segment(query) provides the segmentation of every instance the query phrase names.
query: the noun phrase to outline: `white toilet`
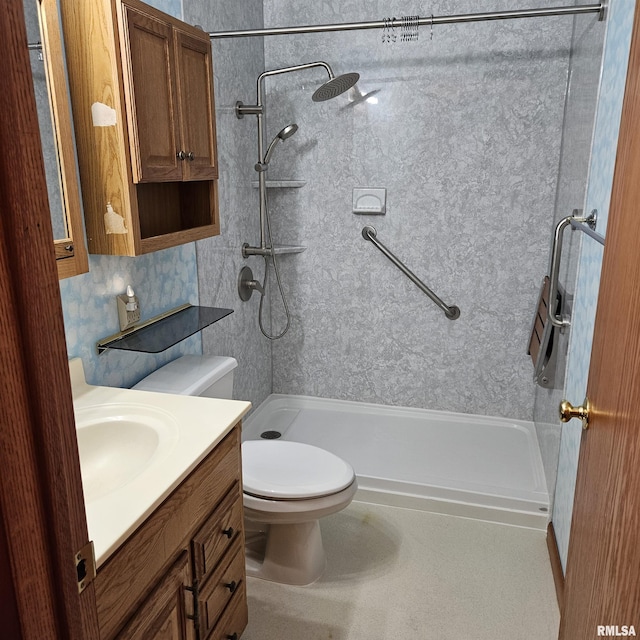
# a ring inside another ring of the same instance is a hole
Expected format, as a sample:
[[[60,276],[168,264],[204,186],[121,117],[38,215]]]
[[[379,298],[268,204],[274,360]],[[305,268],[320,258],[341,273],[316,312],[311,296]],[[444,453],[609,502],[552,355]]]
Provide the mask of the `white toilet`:
[[[310,584],[319,578],[325,569],[326,561],[320,531],[319,518],[342,510],[351,502],[357,489],[357,483],[353,469],[348,463],[323,449],[300,443],[276,440],[250,440],[242,443],[243,497],[247,546],[247,574],[276,582],[300,585]],[[230,357],[186,355],[151,373],[132,388],[141,390],[222,398],[232,398],[233,374],[238,362]]]

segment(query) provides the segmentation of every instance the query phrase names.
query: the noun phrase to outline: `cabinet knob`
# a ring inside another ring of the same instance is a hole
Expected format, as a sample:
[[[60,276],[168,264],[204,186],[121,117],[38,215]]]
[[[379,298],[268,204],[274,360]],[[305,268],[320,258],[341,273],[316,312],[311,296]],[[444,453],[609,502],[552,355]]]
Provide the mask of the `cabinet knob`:
[[[185,152],[182,150],[181,150],[176,153],[177,160],[184,161],[187,156]]]
[[[195,157],[194,153],[191,151],[186,154],[186,157],[189,161],[193,161]]]
[[[238,640],[238,636],[237,633],[233,632],[235,633],[226,635],[226,639],[229,640]]]
[[[229,583],[225,583],[224,586],[229,589],[230,593],[232,593],[232,594],[236,591],[238,584],[237,585],[236,581],[232,581]]]
[[[232,538],[234,534],[234,530],[232,527],[228,527],[228,528],[222,531],[223,535],[225,535],[230,539]]]

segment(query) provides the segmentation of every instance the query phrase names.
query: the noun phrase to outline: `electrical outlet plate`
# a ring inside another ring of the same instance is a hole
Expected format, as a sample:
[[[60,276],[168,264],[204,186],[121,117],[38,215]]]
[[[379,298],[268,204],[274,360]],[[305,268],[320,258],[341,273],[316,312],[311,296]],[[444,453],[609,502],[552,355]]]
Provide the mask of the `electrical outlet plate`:
[[[138,299],[134,296],[136,303],[136,309],[132,311],[127,311],[126,306],[129,301],[128,295],[123,294],[117,296],[118,315],[120,324],[120,330],[123,331],[133,326],[140,321],[140,308]]]

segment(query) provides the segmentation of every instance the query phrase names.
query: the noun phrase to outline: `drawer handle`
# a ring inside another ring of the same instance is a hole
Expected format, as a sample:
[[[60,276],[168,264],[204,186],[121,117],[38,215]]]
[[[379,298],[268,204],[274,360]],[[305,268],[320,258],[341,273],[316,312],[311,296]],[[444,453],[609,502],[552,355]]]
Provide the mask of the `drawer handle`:
[[[226,635],[226,639],[229,640],[238,640],[238,636],[237,633],[233,632],[235,633]]]
[[[239,585],[235,582],[237,581],[232,581],[229,583],[225,583],[224,586],[229,589],[230,593],[232,593],[233,594],[236,590],[238,586]]]
[[[233,527],[229,527],[226,529],[222,531],[223,535],[225,535],[230,539],[232,538],[234,534],[234,530]]]

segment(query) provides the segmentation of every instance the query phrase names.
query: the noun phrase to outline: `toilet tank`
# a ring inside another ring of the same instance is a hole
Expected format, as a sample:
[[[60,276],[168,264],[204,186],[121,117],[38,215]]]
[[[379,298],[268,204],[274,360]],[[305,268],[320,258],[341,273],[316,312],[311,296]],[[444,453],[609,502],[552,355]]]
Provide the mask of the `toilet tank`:
[[[132,387],[133,389],[158,392],[163,393],[231,399],[233,392],[233,381],[234,371],[237,366],[237,362],[233,357],[187,355],[179,358],[158,369]]]

